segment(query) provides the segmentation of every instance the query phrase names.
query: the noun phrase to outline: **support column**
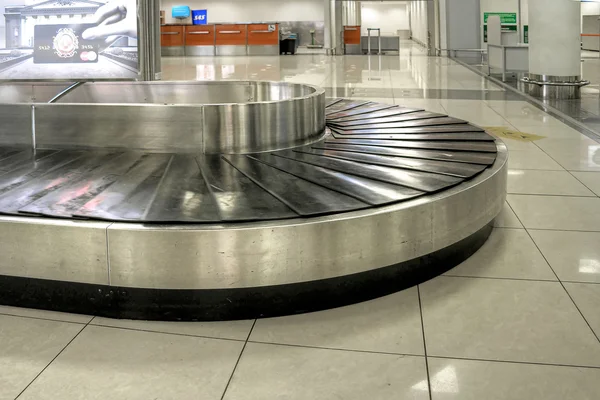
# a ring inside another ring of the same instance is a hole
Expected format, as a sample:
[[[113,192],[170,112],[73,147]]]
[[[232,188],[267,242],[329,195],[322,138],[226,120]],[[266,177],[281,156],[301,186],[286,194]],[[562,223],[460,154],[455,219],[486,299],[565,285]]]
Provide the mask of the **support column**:
[[[160,0],[147,0],[138,2],[138,41],[139,79],[145,81],[161,80],[161,67],[160,26]]]
[[[342,4],[342,15],[343,37],[343,50],[344,54],[362,54],[361,43],[361,5],[360,1],[344,1]]]
[[[573,99],[581,97],[580,88],[588,83],[581,80],[580,20],[581,16],[581,7],[579,2],[564,0],[557,1],[537,0],[529,0],[529,76],[522,80],[525,84],[526,92],[533,96],[549,99]]]
[[[326,9],[325,16],[325,34],[326,38],[325,41],[327,45],[325,46],[327,55],[343,54],[343,47],[342,34],[343,30],[342,19],[342,2],[338,0],[325,0],[325,5]]]
[[[344,26],[361,26],[361,1],[343,1],[342,4],[342,22]]]
[[[436,29],[437,25],[436,6],[434,0],[428,0],[425,4],[426,8],[427,22],[427,43],[428,55],[433,56],[437,55],[436,51],[436,47],[438,46],[437,40]]]

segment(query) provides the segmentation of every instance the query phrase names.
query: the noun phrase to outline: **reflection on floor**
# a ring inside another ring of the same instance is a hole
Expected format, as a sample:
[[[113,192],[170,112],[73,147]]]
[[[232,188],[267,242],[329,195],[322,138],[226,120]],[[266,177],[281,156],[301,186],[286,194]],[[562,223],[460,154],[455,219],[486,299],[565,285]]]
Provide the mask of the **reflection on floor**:
[[[545,102],[550,106],[578,121],[597,133],[600,132],[600,53],[591,51],[582,51],[582,75],[583,79],[590,81],[590,85],[586,86],[582,88],[582,99],[578,100],[552,100]],[[480,58],[460,58],[461,61],[470,65],[487,74],[488,70],[487,64],[482,66]],[[519,80],[525,75],[519,73],[508,76],[507,84],[522,91],[524,86]],[[499,77],[499,76],[493,72],[493,76]]]
[[[480,125],[498,127],[510,151],[509,198],[489,242],[469,260],[439,278],[397,294],[369,302],[323,312],[273,319],[216,323],[166,323],[123,321],[0,307],[0,399],[77,399],[106,398],[141,399],[419,399],[525,399],[564,400],[597,399],[600,392],[600,153],[599,143],[447,58],[427,58],[420,48],[405,43],[400,56],[378,58],[309,56],[165,59],[164,74],[169,79],[277,79],[323,85],[333,94],[420,107],[465,119]]]

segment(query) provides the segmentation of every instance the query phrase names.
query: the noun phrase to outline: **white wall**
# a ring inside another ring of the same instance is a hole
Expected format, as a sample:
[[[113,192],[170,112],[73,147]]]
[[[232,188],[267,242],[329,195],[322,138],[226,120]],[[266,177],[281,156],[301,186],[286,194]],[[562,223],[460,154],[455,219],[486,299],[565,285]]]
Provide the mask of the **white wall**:
[[[0,49],[5,48],[6,46],[5,34],[6,34],[5,20],[4,15],[0,14]],[[1,13],[5,12],[4,11],[2,7],[0,7],[0,13]]]
[[[587,15],[600,15],[600,3],[589,3],[585,2],[587,3],[581,3],[582,11],[582,16]]]
[[[367,28],[380,28],[382,37],[391,35],[396,36],[398,30],[409,30],[408,6],[406,2],[402,1],[368,2],[363,1],[361,5],[362,31],[362,35],[367,35]]]
[[[197,9],[204,9],[208,10],[208,23],[234,22],[289,21],[324,21],[324,4],[323,0],[295,0],[291,1],[273,0],[191,0],[185,1],[171,0],[161,0],[161,10],[166,11],[166,23],[178,22],[171,18],[171,8],[175,5],[189,5],[192,10]]]
[[[427,5],[431,2],[425,1],[411,1],[410,4],[410,23],[412,34],[413,39],[422,44],[427,45],[428,40],[427,39],[428,26],[427,19]]]
[[[446,20],[446,39],[445,49],[476,49],[481,48],[481,39],[479,33],[481,31],[480,16],[480,0],[442,0],[440,3],[441,13],[440,18]],[[471,57],[473,53],[468,53]]]
[[[447,0],[439,0],[439,12],[440,16],[439,17],[440,25],[439,30],[440,28],[440,44],[439,48],[444,49],[448,49],[448,41],[447,34],[448,30],[447,17]]]

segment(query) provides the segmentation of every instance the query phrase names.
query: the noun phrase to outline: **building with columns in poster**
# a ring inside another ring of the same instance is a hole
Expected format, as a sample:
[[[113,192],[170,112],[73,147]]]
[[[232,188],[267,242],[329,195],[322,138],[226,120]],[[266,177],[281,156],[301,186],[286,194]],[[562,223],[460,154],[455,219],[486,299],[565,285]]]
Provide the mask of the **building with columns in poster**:
[[[3,4],[8,2],[13,3],[19,0],[0,0],[0,9],[3,5],[4,21],[0,24],[0,28],[4,25],[3,33],[0,37],[0,48],[10,49],[23,48],[31,48],[33,45],[34,25],[79,23],[95,13],[97,9],[106,3],[106,1],[82,0],[52,0],[32,1],[22,0],[23,5]]]

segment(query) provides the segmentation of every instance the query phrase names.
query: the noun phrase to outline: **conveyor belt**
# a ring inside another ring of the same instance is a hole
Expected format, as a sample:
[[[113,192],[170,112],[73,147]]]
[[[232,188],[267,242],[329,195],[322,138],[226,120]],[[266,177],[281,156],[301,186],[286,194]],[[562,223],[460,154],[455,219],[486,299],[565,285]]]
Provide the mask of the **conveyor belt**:
[[[473,178],[492,165],[496,158],[495,140],[482,129],[455,118],[420,110],[364,101],[331,99],[326,110],[328,128],[321,140],[306,146],[268,153],[238,155],[154,154],[134,151],[38,150],[34,157],[28,149],[0,148],[0,214],[158,223],[204,223],[271,220],[332,214],[386,205],[441,191]]]

